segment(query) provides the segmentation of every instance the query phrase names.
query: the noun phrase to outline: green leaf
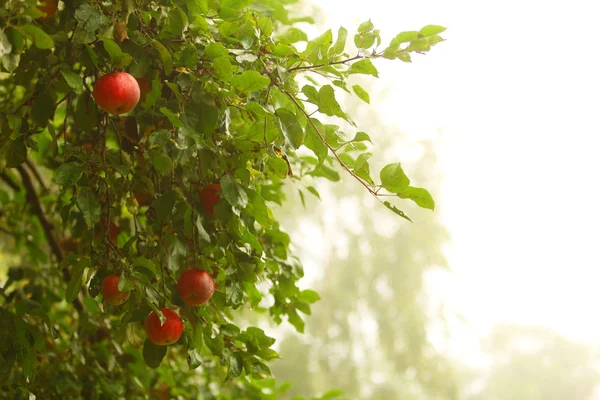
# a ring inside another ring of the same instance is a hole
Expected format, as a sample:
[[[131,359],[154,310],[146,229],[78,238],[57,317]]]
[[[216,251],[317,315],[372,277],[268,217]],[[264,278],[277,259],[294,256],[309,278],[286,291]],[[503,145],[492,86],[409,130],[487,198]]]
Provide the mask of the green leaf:
[[[231,82],[234,87],[239,91],[246,93],[255,92],[260,91],[266,88],[270,83],[270,79],[260,74],[259,72],[251,70],[245,70],[241,75],[237,75],[232,78]]]
[[[401,210],[400,210],[388,201],[384,201],[383,203],[385,206],[396,214],[407,220],[411,222],[414,222]]]
[[[409,186],[401,192],[397,194],[400,198],[413,200],[419,207],[428,209],[433,210],[435,209],[435,201],[431,195],[426,189],[422,188],[413,187]]]
[[[394,39],[392,39],[388,47],[389,48],[394,50],[398,49],[400,44],[404,43],[408,43],[412,41],[417,40],[419,37],[419,32],[415,31],[405,31],[407,32],[402,32],[397,35]]]
[[[153,154],[151,157],[152,164],[157,171],[164,176],[170,175],[173,167],[173,162],[170,157],[165,154]]]
[[[11,140],[6,156],[6,166],[10,168],[16,167],[26,161],[27,155],[27,148],[24,143],[20,140]]]
[[[303,31],[297,28],[293,27],[284,32],[278,37],[281,39],[287,40],[291,43],[306,41],[308,40],[307,34]]]
[[[217,76],[220,80],[224,82],[228,82],[232,79],[234,74],[233,67],[231,63],[227,57],[218,57],[213,60],[212,64]]]
[[[92,228],[95,224],[99,222],[100,218],[100,210],[101,212],[100,204],[95,194],[87,187],[80,187],[77,193],[77,205],[79,209],[83,215],[88,228]]]
[[[346,118],[346,115],[341,108],[335,97],[335,93],[333,87],[330,85],[325,85],[320,88],[319,93],[319,112],[329,116],[337,116],[342,118]]]
[[[200,353],[195,349],[188,349],[187,354],[187,359],[188,367],[192,370],[193,370],[199,367],[202,363],[202,359]]]
[[[358,32],[361,33],[366,33],[372,31],[374,28],[374,26],[371,20],[370,19],[360,24],[358,28]]]
[[[252,2],[251,0],[222,0],[219,15],[225,19],[230,18],[236,17],[241,11],[247,7],[249,7]]]
[[[42,127],[46,127],[49,119],[51,119],[54,115],[55,110],[56,96],[54,92],[50,90],[45,90],[36,97],[32,104],[30,113],[32,119],[38,126]]]
[[[436,35],[445,31],[447,29],[446,28],[442,26],[432,25],[428,25],[424,27],[419,31],[419,35],[426,37]]]
[[[331,54],[332,56],[336,56],[341,54],[344,52],[347,38],[348,32],[344,27],[340,27],[339,31],[338,32],[337,39],[335,43],[331,49]]]
[[[308,289],[304,290],[299,294],[298,299],[300,301],[306,302],[312,304],[320,300],[320,297],[318,293],[312,290]]]
[[[0,56],[3,56],[12,52],[12,49],[13,45],[4,31],[5,30],[0,30]]]
[[[315,129],[315,126],[322,133],[324,129],[322,125],[318,120],[311,118],[313,124],[309,123],[307,124],[306,133],[304,144],[306,147],[313,151],[321,163],[325,160],[328,154],[328,149],[327,147]]]
[[[32,39],[36,47],[43,50],[48,49],[52,49],[54,46],[54,42],[52,38],[40,28],[32,24],[28,24],[21,27],[21,29],[25,35]]]
[[[242,369],[242,361],[241,356],[237,353],[232,353],[228,358],[229,366],[226,378],[226,381],[230,381],[236,378],[241,375]]]
[[[86,257],[83,257],[75,264],[71,270],[71,278],[68,283],[65,293],[65,300],[68,302],[73,302],[77,296],[82,284],[82,280],[85,268],[90,267],[90,259]]]
[[[327,30],[324,34],[308,42],[305,50],[302,55],[312,64],[321,64],[323,63],[328,64],[328,52],[329,48],[332,44],[333,38],[331,30]]]
[[[279,108],[276,112],[276,114],[279,119],[281,129],[285,136],[288,140],[294,149],[298,149],[302,145],[304,141],[305,134],[304,130],[300,124],[297,116],[291,111],[287,109],[283,108]]]
[[[174,127],[178,128],[183,126],[183,124],[179,118],[178,115],[173,112],[167,108],[166,107],[162,107],[158,110],[168,118],[170,122]]]
[[[370,59],[362,59],[352,64],[348,70],[348,74],[363,74],[372,75],[378,78],[378,71],[372,63]]]
[[[172,72],[173,66],[173,61],[171,55],[169,51],[160,41],[154,40],[152,44],[158,52],[166,75],[168,75]]]
[[[370,104],[370,97],[368,92],[363,89],[360,85],[353,85],[352,87],[356,95],[367,104]]]
[[[156,210],[156,216],[159,221],[163,221],[167,220],[170,216],[173,210],[173,208],[177,199],[177,192],[173,190],[164,193],[159,196],[154,202],[154,207]]]
[[[215,59],[219,57],[226,57],[230,54],[229,53],[227,49],[222,43],[218,42],[210,42],[205,48],[205,52],[207,57],[211,60]]]
[[[6,70],[8,73],[12,72],[18,68],[20,61],[20,54],[4,54],[6,55],[0,56],[0,57],[2,65]]]
[[[84,3],[77,8],[75,12],[75,19],[79,22],[79,26],[83,28],[87,32],[91,33],[95,33],[101,26],[103,22],[103,15],[96,9],[89,4]]]
[[[223,196],[228,203],[233,206],[237,206],[241,208],[245,208],[248,203],[248,196],[243,187],[237,182],[229,175],[224,175],[220,181]]]
[[[74,163],[64,163],[59,166],[56,170],[54,180],[57,184],[62,185],[69,187],[73,185],[79,181],[85,168],[77,165]]]
[[[159,367],[167,352],[167,346],[160,346],[153,343],[148,339],[144,342],[143,351],[143,358],[146,363],[150,368],[155,369]]]
[[[262,118],[264,117],[268,118],[272,118],[273,117],[273,113],[266,109],[261,105],[255,102],[248,102],[245,106],[244,108],[245,110],[253,113],[257,116]]]
[[[103,43],[104,48],[109,55],[111,59],[111,63],[114,65],[119,65],[123,58],[123,52],[117,43],[111,39],[107,37],[100,37],[100,39]]]
[[[392,193],[399,193],[405,190],[410,184],[410,179],[406,175],[403,170],[400,163],[394,163],[385,166],[380,173],[380,177],[381,183],[384,188]]]
[[[372,143],[372,141],[370,137],[367,133],[363,132],[357,132],[355,136],[352,140],[352,142],[358,142],[367,141],[371,143]]]
[[[74,89],[78,92],[82,92],[84,88],[83,81],[82,77],[80,75],[69,69],[64,69],[64,67],[61,71],[61,73],[63,77],[69,86]]]
[[[197,215],[196,223],[196,227],[200,238],[210,243],[210,237],[209,235],[203,226],[201,217]]]
[[[323,177],[333,182],[336,182],[340,180],[340,176],[338,172],[328,167],[323,164],[320,164],[312,171],[308,174],[315,176]]]
[[[341,390],[337,389],[333,389],[326,392],[318,399],[316,400],[330,400],[334,399],[343,395],[345,393]]]

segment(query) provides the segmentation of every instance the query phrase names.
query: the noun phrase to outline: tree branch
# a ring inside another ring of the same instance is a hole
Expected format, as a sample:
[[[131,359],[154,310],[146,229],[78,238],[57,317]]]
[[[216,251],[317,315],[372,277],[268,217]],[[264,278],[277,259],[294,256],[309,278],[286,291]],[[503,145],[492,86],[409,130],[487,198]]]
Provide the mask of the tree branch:
[[[359,54],[357,56],[343,60],[329,63],[330,64],[322,64],[305,66],[301,66],[295,67],[288,69],[288,73],[289,72],[300,70],[309,70],[323,67],[331,65],[334,65],[345,64],[352,61],[365,58],[366,57]]]
[[[21,187],[14,181],[12,177],[4,172],[3,172],[1,173],[0,174],[0,179],[2,179],[9,187],[15,191],[20,191]]]
[[[366,182],[358,176],[341,160],[336,151],[330,144],[328,144],[323,134],[319,130],[312,120],[307,112],[289,92],[283,89],[284,94],[289,97],[306,118],[308,123],[310,124],[324,144],[332,153],[342,167],[365,187],[373,196],[377,197],[378,195],[372,187]]]
[[[35,177],[39,184],[41,186],[45,193],[49,193],[49,189],[47,185],[39,172],[39,171],[33,163],[28,157],[25,162],[28,167],[31,171]]]
[[[27,198],[31,205],[33,212],[37,217],[41,224],[50,247],[56,258],[59,263],[64,259],[63,254],[58,242],[52,232],[53,228],[46,218],[40,202],[32,182],[31,178],[23,165],[15,167],[21,176],[22,181],[27,193]],[[62,272],[64,280],[68,283],[71,278],[70,273],[65,267]],[[83,309],[82,305],[77,297],[73,302],[76,309],[81,313]]]

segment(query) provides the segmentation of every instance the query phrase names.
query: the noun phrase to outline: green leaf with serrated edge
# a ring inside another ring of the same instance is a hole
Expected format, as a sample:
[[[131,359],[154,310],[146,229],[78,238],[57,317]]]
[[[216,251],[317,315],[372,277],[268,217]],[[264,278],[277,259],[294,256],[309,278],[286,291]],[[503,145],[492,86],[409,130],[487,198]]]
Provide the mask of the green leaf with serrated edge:
[[[111,39],[107,37],[98,37],[103,43],[104,48],[109,55],[111,59],[111,63],[114,65],[119,65],[123,58],[123,52],[117,43]]]
[[[228,56],[229,53],[227,49],[222,43],[216,42],[210,42],[205,48],[205,52],[207,57],[212,60],[217,58],[220,57],[224,57]]]
[[[27,155],[27,148],[24,143],[20,140],[11,140],[8,149],[6,157],[6,166],[10,168],[16,167],[26,161]]]
[[[328,154],[328,149],[327,147],[315,129],[315,127],[322,133],[325,130],[319,120],[311,119],[315,126],[314,127],[312,123],[307,123],[306,134],[304,142],[304,145],[308,148],[313,151],[321,163],[325,160]]]
[[[368,92],[363,89],[360,85],[353,85],[352,88],[357,96],[366,103],[370,105],[370,97]]]
[[[32,104],[30,113],[32,119],[38,126],[42,127],[46,127],[50,119],[54,117],[56,99],[56,95],[53,91],[49,90],[45,90],[37,96],[34,100]]]
[[[380,177],[381,183],[384,188],[392,193],[399,193],[406,189],[410,184],[410,179],[406,175],[403,170],[400,163],[394,163],[385,166],[380,173]]]
[[[74,163],[64,163],[59,166],[56,171],[54,180],[57,184],[62,185],[69,187],[73,185],[79,181],[85,168]]]
[[[352,64],[348,70],[348,74],[365,74],[374,76],[378,78],[378,71],[372,63],[370,59],[362,59]]]
[[[374,28],[374,26],[371,20],[370,19],[360,24],[357,30],[360,33],[366,33],[373,30]]]
[[[168,118],[170,122],[173,126],[178,128],[183,126],[183,124],[179,118],[178,115],[173,112],[165,107],[160,107],[159,111]]]
[[[340,117],[345,118],[345,114],[341,108],[335,97],[335,93],[333,87],[329,85],[325,85],[320,88],[319,93],[319,112],[329,116],[336,116]]]
[[[428,25],[424,27],[419,31],[419,35],[422,36],[426,37],[436,35],[445,31],[447,29],[446,28],[442,26],[432,25]]]
[[[209,234],[207,232],[204,227],[202,223],[202,218],[199,216],[197,216],[195,223],[198,234],[199,237],[207,242],[211,242]]]
[[[62,68],[61,73],[63,77],[67,83],[71,88],[75,89],[75,91],[80,92],[84,89],[82,77],[78,74],[68,69],[63,69]]]
[[[340,27],[338,31],[338,33],[337,38],[335,43],[332,47],[331,50],[331,54],[332,56],[336,56],[340,55],[344,52],[347,38],[348,32],[344,27]]]
[[[188,349],[187,354],[187,359],[188,367],[192,370],[193,370],[199,367],[202,363],[202,359],[200,353],[195,349]]]
[[[263,106],[255,102],[249,102],[245,105],[244,110],[254,113],[256,116],[260,117],[273,118],[273,113],[264,108]]]
[[[233,206],[237,206],[243,208],[247,207],[248,201],[248,196],[243,187],[237,182],[229,175],[224,175],[220,181],[223,196],[228,203]]]
[[[144,360],[150,368],[155,369],[159,367],[167,352],[167,346],[160,346],[153,343],[148,339],[146,339],[142,350]]]
[[[276,114],[279,119],[281,130],[292,146],[295,150],[303,144],[305,136],[304,130],[300,124],[297,116],[291,111],[287,109],[283,108],[279,108],[276,112]]]
[[[82,283],[82,279],[85,269],[90,266],[90,259],[86,257],[83,257],[72,267],[71,272],[71,278],[68,283],[65,293],[65,300],[68,302],[73,302],[77,296],[81,287]]]
[[[327,30],[325,33],[307,43],[307,47],[303,53],[304,57],[312,64],[320,64],[327,63],[328,58],[328,50],[332,43],[333,38],[331,30]]]
[[[371,143],[372,143],[372,141],[370,137],[367,133],[363,132],[357,132],[355,136],[352,140],[352,142],[358,142],[367,141]]]
[[[225,381],[230,381],[236,378],[241,374],[243,366],[241,356],[237,353],[233,353],[228,357],[228,361],[229,367]]]
[[[212,64],[215,71],[216,75],[221,81],[226,82],[230,82],[233,77],[234,73],[232,64],[227,57],[218,57],[213,60]]]
[[[154,40],[152,44],[159,54],[163,67],[165,74],[169,75],[172,71],[173,67],[173,61],[171,55],[169,51],[160,41]]]
[[[160,195],[154,202],[154,207],[156,211],[156,216],[159,221],[163,221],[167,220],[170,216],[173,210],[173,208],[177,199],[177,192],[173,191],[168,191]]]
[[[151,157],[152,164],[155,169],[161,174],[167,176],[165,175],[170,175],[173,167],[173,162],[170,157],[165,154],[153,154]]]
[[[100,221],[100,213],[101,209],[100,204],[96,196],[96,194],[86,187],[82,187],[78,189],[76,202],[79,209],[82,213],[85,221],[89,229],[90,228]]]
[[[312,304],[320,300],[320,297],[317,292],[314,291],[309,289],[308,289],[301,291],[298,297],[298,300]]]
[[[419,207],[428,209],[433,210],[435,209],[435,201],[431,195],[426,189],[422,188],[412,187],[410,186],[405,189],[402,192],[398,193],[398,197],[405,199],[410,199],[414,201]]]
[[[36,47],[43,50],[52,49],[54,46],[54,42],[52,38],[48,34],[38,27],[31,24],[27,24],[20,28],[25,35],[32,39]]]
[[[407,220],[411,222],[414,222],[401,210],[400,210],[388,201],[384,201],[383,203],[385,206],[396,214]]]
[[[388,47],[388,48],[395,49],[393,50],[398,49],[400,44],[404,43],[408,43],[412,41],[417,40],[419,36],[419,32],[415,31],[405,31],[407,32],[402,32],[397,35],[391,41]]]
[[[270,82],[270,79],[260,74],[259,72],[250,70],[246,70],[240,75],[236,75],[231,79],[231,83],[237,90],[245,93],[256,92],[266,89]]]

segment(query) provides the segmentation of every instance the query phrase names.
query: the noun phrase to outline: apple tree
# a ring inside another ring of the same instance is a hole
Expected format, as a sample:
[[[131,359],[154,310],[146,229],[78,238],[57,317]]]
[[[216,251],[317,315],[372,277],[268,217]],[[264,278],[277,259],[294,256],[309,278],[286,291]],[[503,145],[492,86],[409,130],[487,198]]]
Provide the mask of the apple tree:
[[[414,53],[423,53],[442,40],[443,27],[430,25],[418,31],[402,31],[385,46],[371,21],[363,22],[351,37],[345,28],[310,39],[297,23],[311,23],[311,18],[293,15],[294,0],[133,0],[109,1],[75,0],[6,0],[0,6],[0,240],[2,251],[0,275],[0,399],[127,399],[138,398],[275,399],[287,389],[271,377],[268,362],[278,356],[272,338],[259,328],[236,323],[235,312],[243,307],[267,315],[275,324],[288,323],[301,332],[318,293],[297,288],[304,269],[290,250],[290,239],[273,215],[273,207],[285,207],[283,185],[294,185],[300,196],[319,195],[312,183],[316,180],[354,179],[394,214],[409,220],[399,207],[410,200],[425,208],[435,208],[428,190],[411,185],[399,162],[385,166],[376,178],[369,172],[370,138],[341,106],[340,98],[351,94],[369,103],[369,93],[351,80],[354,74],[378,75],[375,59],[410,61]]]

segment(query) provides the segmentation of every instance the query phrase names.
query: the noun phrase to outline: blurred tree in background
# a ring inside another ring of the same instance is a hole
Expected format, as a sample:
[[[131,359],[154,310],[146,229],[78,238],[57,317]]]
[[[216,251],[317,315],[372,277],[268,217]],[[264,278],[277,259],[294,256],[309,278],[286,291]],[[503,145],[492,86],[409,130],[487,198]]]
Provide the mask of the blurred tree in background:
[[[512,324],[504,324],[496,327],[483,344],[484,351],[490,359],[490,365],[486,370],[470,371],[470,376],[465,385],[465,393],[472,393],[464,398],[471,400],[511,400],[516,399],[539,400],[589,400],[598,398],[595,390],[600,382],[600,373],[597,366],[600,359],[598,351],[587,345],[570,340],[544,327],[523,326]]]

